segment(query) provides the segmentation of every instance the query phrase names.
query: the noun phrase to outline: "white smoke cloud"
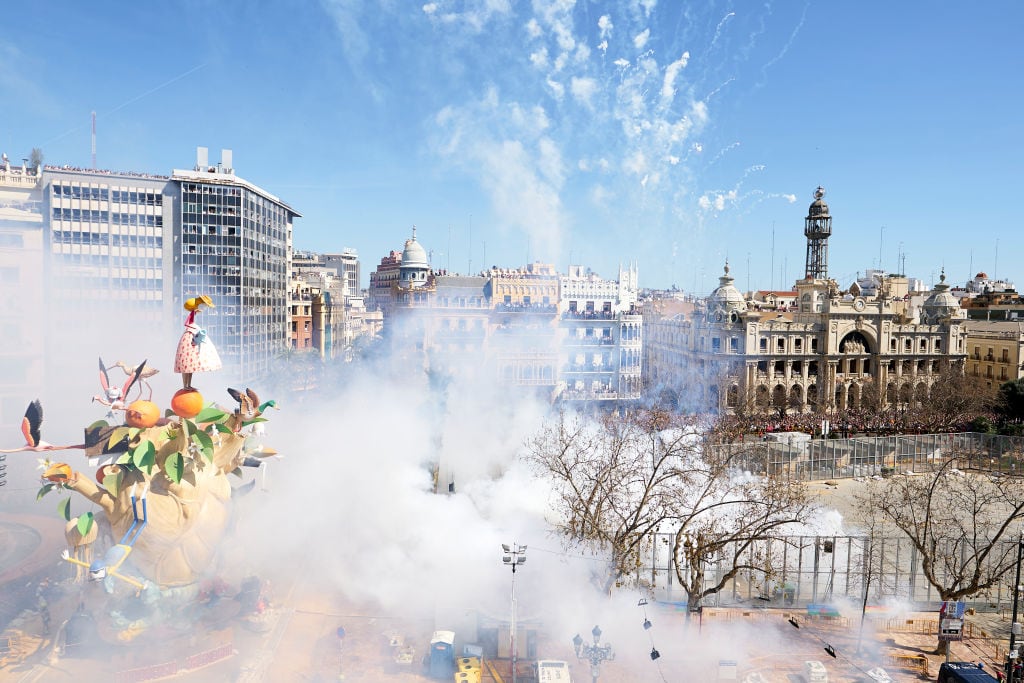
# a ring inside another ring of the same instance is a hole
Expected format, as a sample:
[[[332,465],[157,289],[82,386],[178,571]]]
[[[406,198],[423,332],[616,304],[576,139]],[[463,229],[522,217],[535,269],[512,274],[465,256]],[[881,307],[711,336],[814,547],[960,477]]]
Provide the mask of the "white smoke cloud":
[[[596,80],[589,78],[579,78],[573,77],[570,83],[570,90],[575,98],[589,108],[593,106],[593,97],[598,90],[599,86]]]
[[[676,92],[675,83],[678,73],[687,66],[690,56],[689,52],[684,52],[680,58],[669,65],[666,69],[665,77],[661,92],[663,100],[670,100],[674,97]]]
[[[633,43],[634,47],[638,50],[642,50],[646,45],[650,37],[650,29],[645,29],[633,37]]]

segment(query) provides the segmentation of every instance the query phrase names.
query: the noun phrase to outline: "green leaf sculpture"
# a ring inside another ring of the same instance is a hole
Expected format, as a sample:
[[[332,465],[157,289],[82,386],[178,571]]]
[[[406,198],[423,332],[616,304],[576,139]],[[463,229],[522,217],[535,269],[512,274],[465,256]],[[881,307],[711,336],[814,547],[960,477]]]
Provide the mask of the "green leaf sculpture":
[[[64,517],[66,521],[70,521],[71,517],[70,508],[71,498],[67,498],[59,501],[58,506],[58,512]]]
[[[106,475],[103,479],[102,486],[113,495],[117,496],[122,484],[124,475],[122,471],[119,471],[115,473]]]
[[[119,427],[114,429],[108,440],[107,446],[108,450],[112,448],[129,434],[130,428],[126,427]]]
[[[77,528],[80,535],[84,537],[88,534],[91,529],[94,522],[94,516],[91,511],[77,517]]]
[[[155,463],[155,456],[156,450],[154,444],[148,440],[143,440],[134,450],[132,454],[132,460],[135,466],[140,469],[146,468],[147,473],[152,473],[152,468]]]
[[[195,418],[195,423],[219,423],[228,418],[228,413],[225,412],[211,405],[204,408]]]
[[[199,430],[192,435],[193,442],[202,450],[203,454],[207,461],[212,462],[214,455],[214,448],[212,438],[205,431]]]
[[[167,456],[164,462],[164,472],[168,478],[176,484],[180,483],[183,477],[185,465],[183,455],[179,452],[174,452]]]

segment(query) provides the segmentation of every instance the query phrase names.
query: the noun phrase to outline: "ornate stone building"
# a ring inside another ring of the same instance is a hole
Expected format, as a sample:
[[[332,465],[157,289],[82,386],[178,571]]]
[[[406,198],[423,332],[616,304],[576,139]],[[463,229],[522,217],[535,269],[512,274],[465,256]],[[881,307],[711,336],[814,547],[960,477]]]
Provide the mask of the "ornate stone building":
[[[637,304],[637,267],[632,265],[625,269],[620,266],[618,280],[606,280],[582,266],[570,266],[568,274],[561,277],[559,312],[561,321],[560,366],[560,399],[568,401],[591,401],[637,399],[641,396],[642,320]]]
[[[551,264],[535,262],[520,268],[492,268],[470,277],[431,269],[426,253],[413,235],[402,253],[392,252],[371,275],[371,291],[384,316],[385,334],[395,358],[409,365],[412,361],[428,372],[448,375],[474,371],[505,386],[517,387],[548,400],[601,403],[638,400],[641,394],[642,319],[637,309],[637,268],[620,269],[618,281],[605,280],[580,266],[571,266],[568,275],[560,275]]]
[[[734,285],[727,264],[719,285],[692,315],[645,319],[647,390],[653,393],[673,392],[682,406],[698,410],[708,409],[771,412],[811,412],[819,409],[842,411],[873,399],[887,405],[907,407],[927,400],[930,388],[944,369],[952,367],[962,372],[965,356],[965,315],[942,278],[918,312],[909,308],[907,279],[902,276],[884,276],[875,296],[865,297],[856,282],[844,290],[827,273],[827,242],[832,220],[820,186],[804,223],[808,241],[806,277],[796,282],[796,311],[756,311]]]

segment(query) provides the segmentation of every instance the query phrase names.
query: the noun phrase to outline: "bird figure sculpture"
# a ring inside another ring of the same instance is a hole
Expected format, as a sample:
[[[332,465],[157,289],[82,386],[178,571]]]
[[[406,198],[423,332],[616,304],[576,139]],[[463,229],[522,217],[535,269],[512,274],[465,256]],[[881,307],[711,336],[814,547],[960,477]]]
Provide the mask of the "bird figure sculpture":
[[[85,444],[59,446],[47,443],[41,439],[41,426],[43,418],[43,410],[40,402],[37,398],[28,405],[21,424],[21,430],[26,442],[24,446],[14,449],[0,450],[0,453],[8,453],[28,451],[37,452],[57,450],[86,449]]]
[[[111,418],[114,410],[123,410],[126,404],[126,398],[130,390],[140,379],[146,366],[145,360],[130,374],[123,386],[111,384],[107,368],[101,358],[99,358],[99,376],[103,393],[93,396],[92,400],[109,407]]]
[[[247,388],[244,393],[236,389],[228,388],[228,393],[238,402],[238,406],[233,413],[233,421],[234,431],[238,431],[253,420],[260,417],[265,409],[278,407],[275,400],[269,400],[261,403],[259,398],[254,390]]]
[[[144,362],[141,372],[138,377],[139,395],[141,397],[143,385],[148,391],[147,400],[152,400],[153,388],[147,381],[160,371],[145,364]],[[136,373],[138,368],[129,365],[125,362],[120,360],[114,364],[124,372],[126,376],[130,377]]]

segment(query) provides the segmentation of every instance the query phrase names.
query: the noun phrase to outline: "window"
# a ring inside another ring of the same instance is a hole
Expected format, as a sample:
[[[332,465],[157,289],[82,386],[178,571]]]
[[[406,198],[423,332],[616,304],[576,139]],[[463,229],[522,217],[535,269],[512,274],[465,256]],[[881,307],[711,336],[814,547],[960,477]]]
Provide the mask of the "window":
[[[715,352],[721,352],[721,339],[716,337],[712,339],[712,350]]]
[[[759,350],[762,352],[768,352],[768,341],[766,337],[761,337],[759,341]]]
[[[812,338],[811,341],[811,352],[817,352],[818,348],[818,342],[817,338]]]
[[[739,348],[738,339],[737,337],[730,337],[730,350],[733,352],[738,352]]]

